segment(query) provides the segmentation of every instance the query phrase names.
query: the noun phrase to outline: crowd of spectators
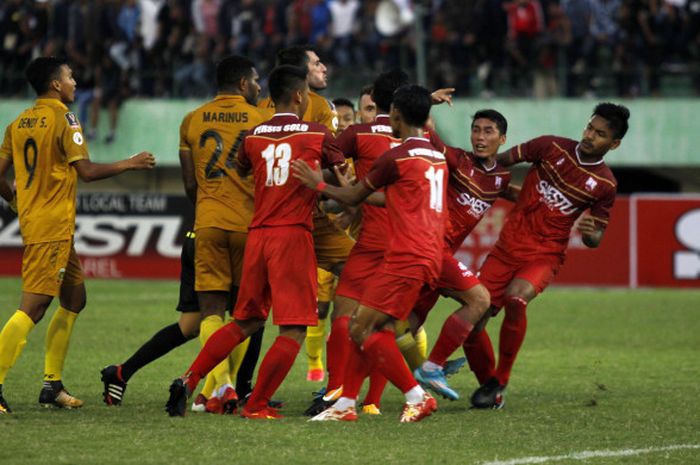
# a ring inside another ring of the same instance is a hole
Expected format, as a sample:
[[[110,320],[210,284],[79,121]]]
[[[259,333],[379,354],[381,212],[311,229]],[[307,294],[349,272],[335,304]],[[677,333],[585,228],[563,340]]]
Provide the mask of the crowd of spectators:
[[[3,0],[0,4],[0,95],[23,96],[28,92],[21,72],[30,59],[43,53],[68,57],[87,101],[114,108],[128,95],[155,97],[202,97],[211,92],[213,64],[225,54],[238,53],[252,57],[263,74],[273,66],[276,49],[293,44],[314,43],[333,73],[331,83],[348,83],[348,89],[333,88],[334,96],[358,86],[358,75],[369,82],[376,71],[399,65],[409,68],[414,66],[415,35],[413,26],[393,37],[382,36],[375,27],[375,13],[379,0]],[[456,86],[460,95],[573,96],[609,94],[622,96],[661,95],[663,76],[685,76],[691,90],[700,91],[700,0],[434,0],[425,2],[424,26],[430,86]]]

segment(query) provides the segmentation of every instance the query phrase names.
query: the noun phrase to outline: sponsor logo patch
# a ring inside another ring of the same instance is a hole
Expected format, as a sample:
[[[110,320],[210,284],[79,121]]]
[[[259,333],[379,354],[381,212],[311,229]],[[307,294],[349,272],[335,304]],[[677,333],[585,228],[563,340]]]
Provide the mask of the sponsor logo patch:
[[[596,180],[591,177],[589,177],[586,182],[585,185],[585,189],[590,192],[592,192],[598,184]]]
[[[78,145],[82,145],[84,141],[82,134],[79,132],[75,132],[72,138],[74,143]]]
[[[65,117],[70,127],[74,128],[78,128],[81,126],[80,125],[76,116],[73,112],[69,112],[65,114]]]

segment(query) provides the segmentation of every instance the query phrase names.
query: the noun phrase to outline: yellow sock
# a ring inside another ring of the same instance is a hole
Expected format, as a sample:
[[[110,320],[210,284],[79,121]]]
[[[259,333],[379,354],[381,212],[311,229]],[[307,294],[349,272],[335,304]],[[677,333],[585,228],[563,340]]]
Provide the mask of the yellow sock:
[[[428,353],[427,354],[428,346],[427,334],[423,326],[421,326],[418,331],[414,337],[419,351],[423,359],[427,359]]]
[[[17,310],[7,322],[0,333],[0,385],[3,384],[8,371],[14,365],[27,341],[27,334],[34,328],[35,324],[28,315],[20,310]]]
[[[222,317],[215,315],[210,315],[201,321],[200,326],[200,334],[199,336],[201,344],[204,345],[211,335],[224,325]],[[229,367],[228,356],[212,370],[209,375],[214,377],[216,388],[225,384],[231,384],[231,380],[229,374]]]
[[[206,377],[204,385],[200,393],[201,394],[208,399],[212,396],[216,387],[216,382],[214,377],[210,372]]]
[[[48,327],[45,346],[45,358],[44,381],[56,381],[61,380],[62,371],[68,348],[73,326],[78,314],[63,308],[59,307],[55,313]]]
[[[247,338],[237,346],[234,349],[229,356],[230,379],[235,382],[237,375],[246,353],[250,342],[250,338]]]
[[[396,342],[410,369],[413,370],[421,366],[426,359],[421,353],[415,339],[414,338],[410,331],[409,331],[396,338]]]
[[[309,370],[316,369],[323,369],[323,354],[325,330],[326,320],[318,319],[318,325],[314,327],[310,326],[307,329],[307,333],[305,343]]]

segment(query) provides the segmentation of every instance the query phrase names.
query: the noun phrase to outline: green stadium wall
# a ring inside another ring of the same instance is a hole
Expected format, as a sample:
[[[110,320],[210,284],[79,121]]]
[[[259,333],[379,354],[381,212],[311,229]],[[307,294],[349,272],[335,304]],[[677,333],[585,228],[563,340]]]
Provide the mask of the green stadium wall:
[[[630,129],[621,147],[606,159],[613,166],[680,167],[700,165],[700,132],[697,119],[700,115],[700,99],[637,99],[624,102],[631,110]],[[469,124],[474,111],[484,108],[493,108],[503,113],[509,122],[507,147],[546,133],[578,138],[596,102],[592,100],[574,100],[560,99],[542,100],[508,99],[483,100],[458,99],[451,108],[442,104],[432,112],[440,134],[448,144],[469,147]],[[160,165],[177,165],[179,125],[183,116],[202,102],[193,100],[154,100],[132,99],[125,103],[120,114],[116,141],[108,145],[102,142],[107,130],[107,115],[103,110],[100,120],[99,138],[89,144],[92,160],[103,162],[116,160],[142,150],[147,150],[155,153]],[[4,127],[32,102],[25,100],[4,100],[0,106],[0,123]]]

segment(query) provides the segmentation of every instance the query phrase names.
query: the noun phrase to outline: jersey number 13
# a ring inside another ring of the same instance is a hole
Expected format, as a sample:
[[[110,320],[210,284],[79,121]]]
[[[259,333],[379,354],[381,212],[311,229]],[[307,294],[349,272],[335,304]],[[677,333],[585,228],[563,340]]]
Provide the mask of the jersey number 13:
[[[261,154],[266,163],[266,186],[271,186],[275,185],[280,186],[285,184],[289,177],[289,169],[292,152],[290,144],[286,143],[282,143],[278,145],[270,144],[264,149]]]

